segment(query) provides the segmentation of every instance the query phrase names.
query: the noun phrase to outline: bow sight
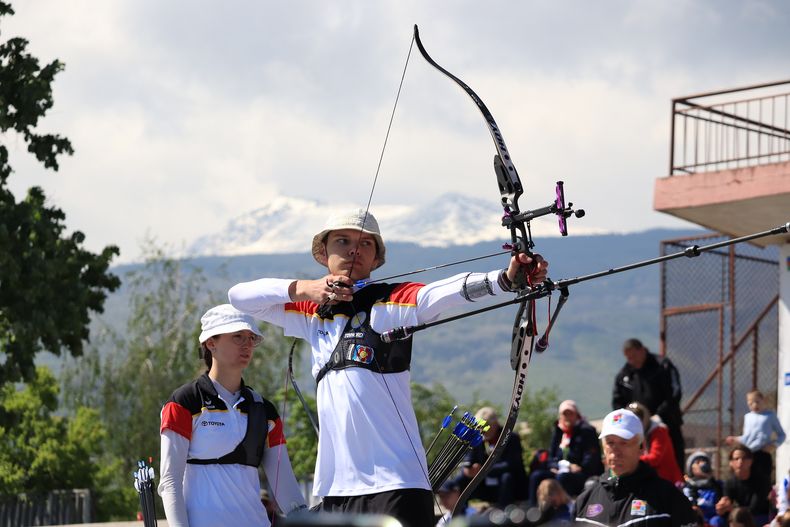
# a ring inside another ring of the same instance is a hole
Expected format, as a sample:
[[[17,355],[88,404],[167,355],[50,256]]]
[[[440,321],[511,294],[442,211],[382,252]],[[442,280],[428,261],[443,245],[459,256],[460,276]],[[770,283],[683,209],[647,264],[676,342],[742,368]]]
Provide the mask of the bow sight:
[[[556,181],[556,197],[554,202],[548,206],[537,209],[520,212],[515,212],[510,206],[503,193],[502,203],[505,211],[502,220],[502,226],[509,228],[513,228],[523,223],[527,226],[526,247],[519,247],[510,245],[503,248],[514,250],[522,249],[525,253],[535,247],[531,237],[530,222],[534,219],[551,214],[557,214],[559,231],[562,237],[568,235],[567,220],[571,215],[581,219],[586,213],[583,209],[574,210],[572,201],[565,205],[564,186],[563,181]],[[502,175],[495,160],[495,168],[501,189]],[[515,196],[514,202],[518,200],[518,195]]]

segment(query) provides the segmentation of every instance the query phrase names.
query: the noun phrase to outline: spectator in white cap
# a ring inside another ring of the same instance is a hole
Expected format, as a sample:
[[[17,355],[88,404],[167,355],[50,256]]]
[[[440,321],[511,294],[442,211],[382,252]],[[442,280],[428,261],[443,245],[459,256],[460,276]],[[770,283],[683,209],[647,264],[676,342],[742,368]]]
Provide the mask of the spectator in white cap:
[[[576,522],[597,525],[684,526],[702,525],[701,516],[694,511],[689,501],[677,487],[668,481],[659,477],[653,468],[640,460],[643,429],[642,421],[632,411],[620,409],[607,414],[603,421],[600,437],[603,443],[604,459],[609,470],[577,498],[575,508]]]
[[[519,269],[525,269],[533,284],[545,280],[547,264],[539,255],[512,257],[506,269],[483,273],[463,273],[429,285],[409,282],[392,284],[370,281],[371,272],[384,264],[387,254],[376,217],[364,210],[353,210],[333,215],[311,241],[311,254],[325,269],[324,275],[316,280],[263,278],[234,286],[228,293],[232,306],[259,319],[283,327],[285,334],[306,339],[312,347],[312,371],[317,383],[316,393],[320,428],[313,493],[322,498],[322,511],[388,513],[407,527],[432,526],[434,505],[424,452],[410,395],[411,338],[384,343],[381,332],[437,319],[443,312],[471,302],[508,293]]]
[[[260,497],[261,487],[257,467],[262,466],[279,509],[286,514],[307,506],[292,470],[285,443],[282,422],[273,404],[244,383],[241,374],[250,362],[255,348],[262,342],[263,337],[254,319],[226,303],[206,311],[201,319],[202,331],[198,339],[208,371],[197,379],[182,386],[173,393],[161,412],[161,453],[159,494],[162,498],[169,527],[194,527],[223,525],[268,527],[270,522]]]

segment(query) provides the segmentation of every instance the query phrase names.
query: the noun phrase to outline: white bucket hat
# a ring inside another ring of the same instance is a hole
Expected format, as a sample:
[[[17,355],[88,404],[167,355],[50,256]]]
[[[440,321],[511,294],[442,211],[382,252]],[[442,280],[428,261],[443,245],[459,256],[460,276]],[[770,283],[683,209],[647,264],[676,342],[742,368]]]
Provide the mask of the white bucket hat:
[[[324,265],[320,258],[323,254],[324,248],[323,243],[326,236],[332,231],[344,229],[354,229],[372,235],[376,241],[377,245],[377,252],[378,264],[372,269],[377,269],[383,265],[385,261],[385,255],[386,249],[380,233],[379,225],[373,214],[362,209],[356,209],[351,211],[345,211],[334,214],[328,218],[323,230],[315,235],[312,242],[312,253],[317,262]]]
[[[644,437],[644,431],[642,422],[631,410],[620,409],[609,413],[603,418],[602,430],[599,438],[602,439],[609,435],[615,435],[625,440],[629,440],[636,436]]]
[[[263,336],[252,316],[246,314],[236,309],[231,304],[222,304],[208,310],[201,318],[202,331],[199,337],[200,344],[202,344],[212,336],[244,330],[248,330],[259,336]]]

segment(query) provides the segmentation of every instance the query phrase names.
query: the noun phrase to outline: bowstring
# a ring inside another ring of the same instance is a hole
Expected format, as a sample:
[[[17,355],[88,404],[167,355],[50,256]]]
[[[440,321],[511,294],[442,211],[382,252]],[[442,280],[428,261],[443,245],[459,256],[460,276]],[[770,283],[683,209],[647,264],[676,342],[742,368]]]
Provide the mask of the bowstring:
[[[359,252],[359,246],[368,217],[370,208],[386,150],[399,100],[402,90],[415,39],[413,34],[402,72],[394,104],[392,109],[383,144],[378,161],[373,183],[369,194],[362,223],[357,241],[357,246],[347,276],[350,280]],[[381,368],[374,355],[374,360],[390,399],[417,461],[419,467],[425,478],[429,488],[431,488],[430,479],[416,448],[400,411],[395,401],[385,375],[381,372]],[[435,505],[441,509],[435,494],[430,491]],[[353,312],[357,313],[352,298],[350,302]]]

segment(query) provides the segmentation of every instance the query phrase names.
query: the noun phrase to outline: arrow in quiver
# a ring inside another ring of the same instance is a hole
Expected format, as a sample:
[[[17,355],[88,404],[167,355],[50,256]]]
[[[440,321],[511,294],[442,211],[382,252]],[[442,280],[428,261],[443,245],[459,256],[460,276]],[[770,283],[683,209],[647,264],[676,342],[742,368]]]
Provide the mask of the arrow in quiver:
[[[134,486],[138,493],[140,503],[140,507],[143,517],[144,527],[157,527],[154,494],[154,485],[155,473],[151,464],[153,459],[149,457],[148,462],[142,460],[138,461],[138,468],[133,472],[134,482]]]

